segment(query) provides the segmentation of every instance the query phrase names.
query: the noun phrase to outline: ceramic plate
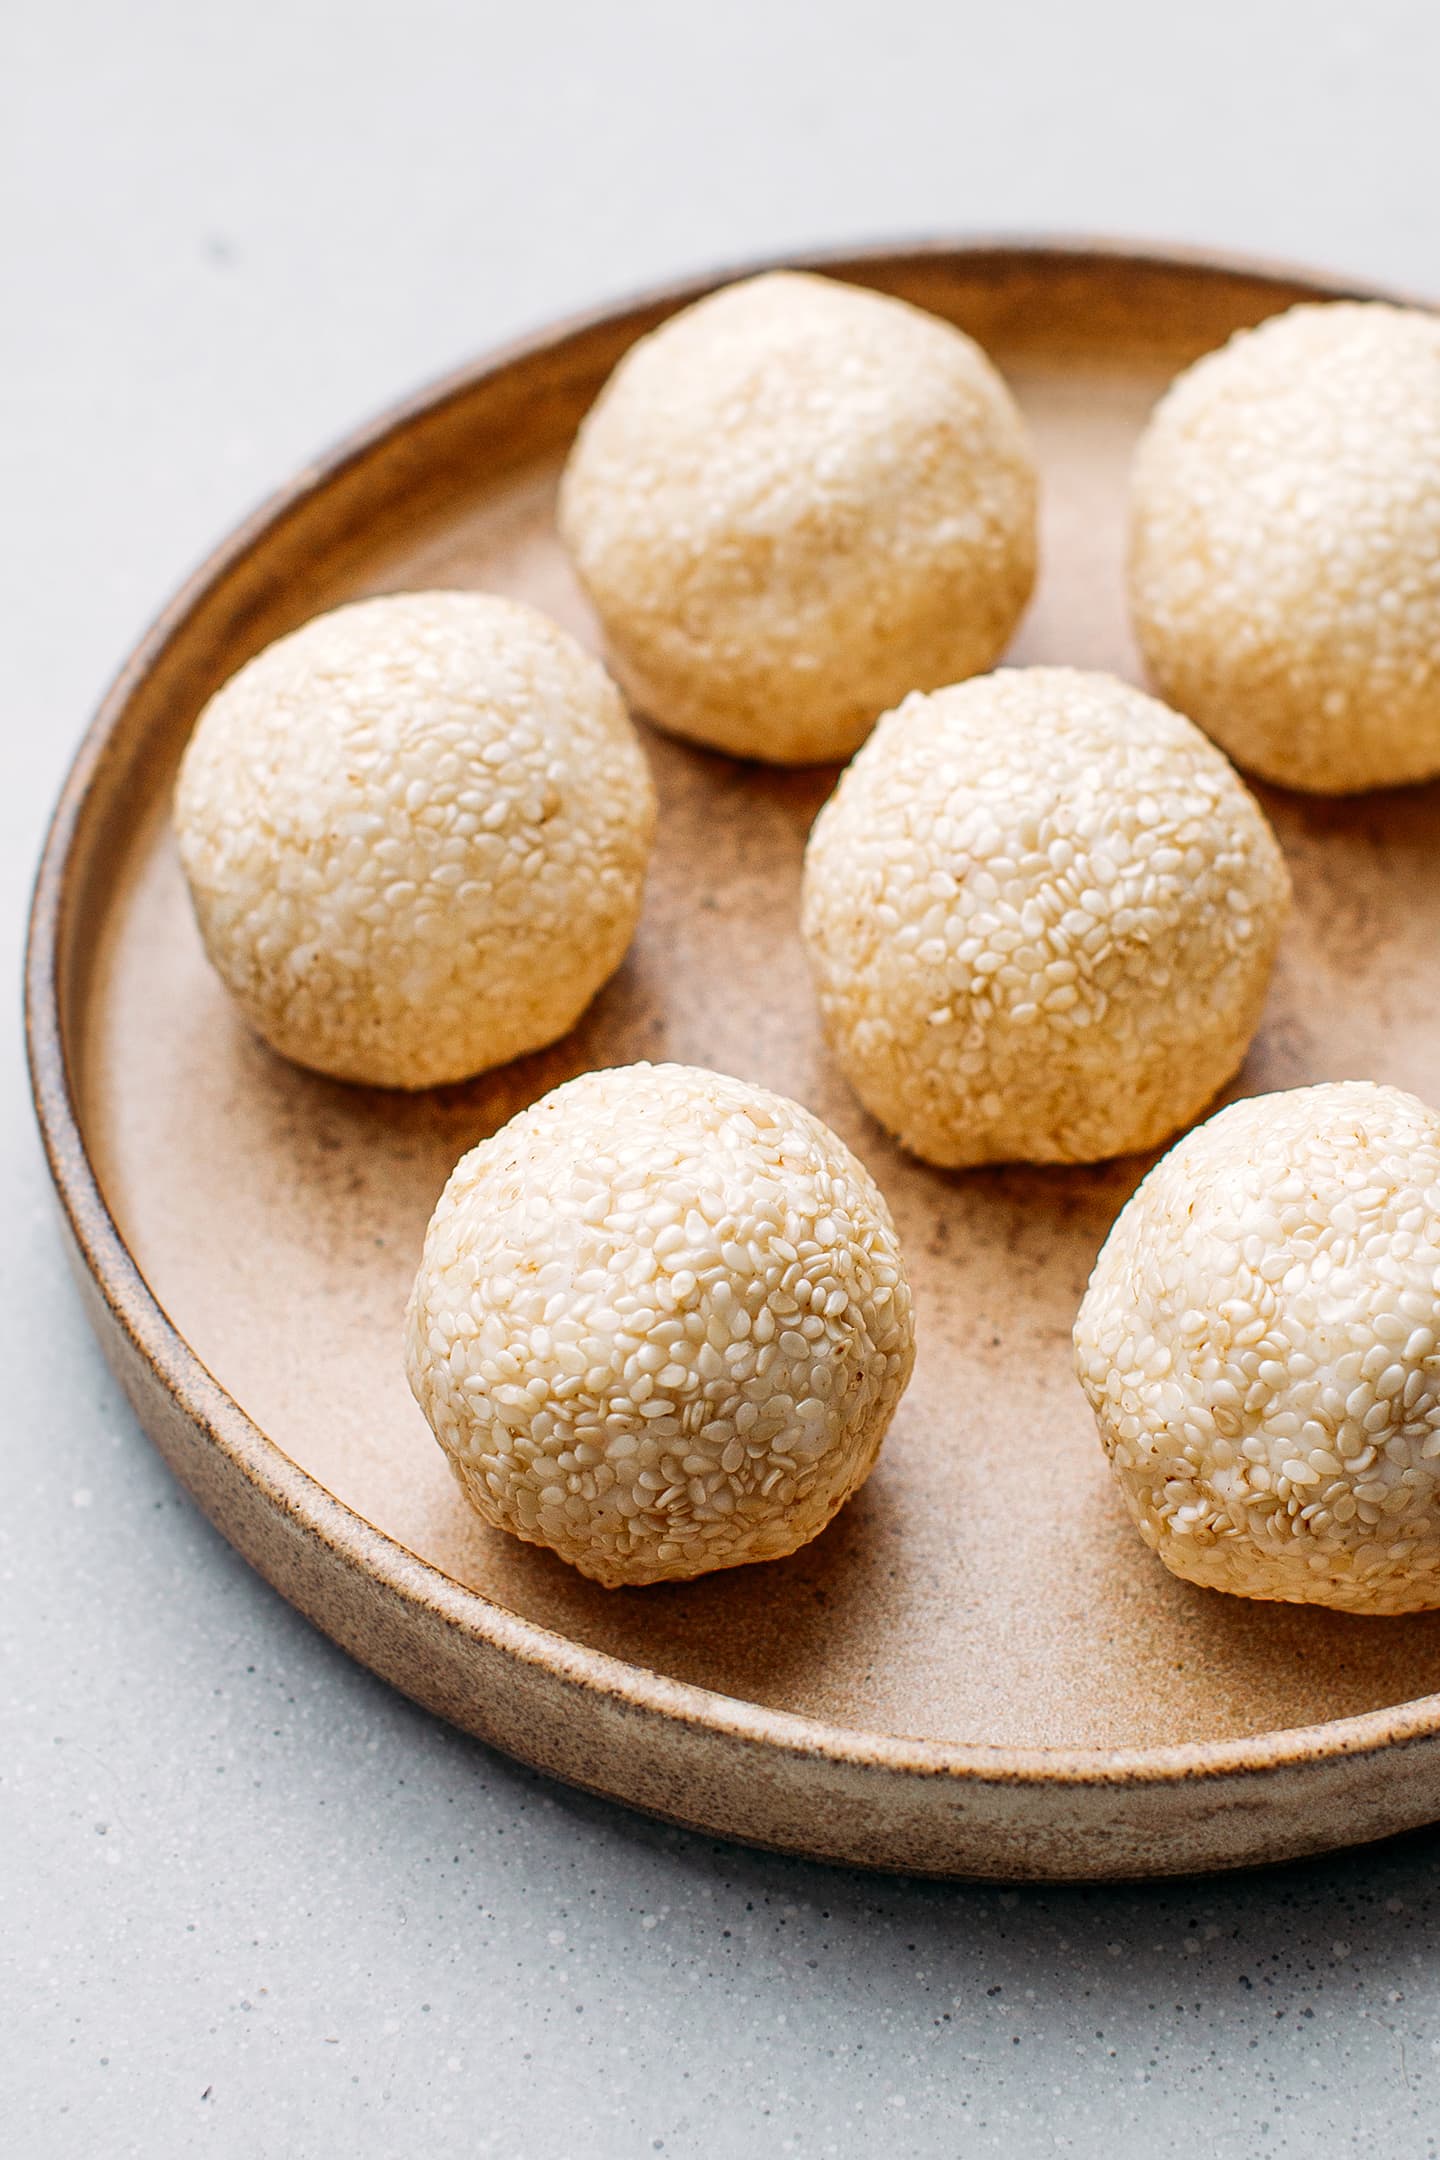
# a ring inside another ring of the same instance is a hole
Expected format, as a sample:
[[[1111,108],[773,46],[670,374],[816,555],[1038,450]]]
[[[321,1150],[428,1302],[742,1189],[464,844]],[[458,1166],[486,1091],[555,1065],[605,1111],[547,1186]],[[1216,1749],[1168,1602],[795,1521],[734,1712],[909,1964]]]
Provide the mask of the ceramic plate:
[[[59,805],[38,881],[28,979],[33,1069],[40,1117],[93,1318],[144,1424],[202,1507],[270,1582],[356,1657],[447,1719],[562,1778],[705,1830],[817,1856],[917,1872],[1021,1878],[1100,1877],[1235,1866],[1375,1838],[1440,1814],[1440,1614],[1374,1621],[1229,1599],[1176,1582],[1145,1552],[1122,1513],[1070,1366],[1070,1324],[1096,1249],[1147,1164],[945,1175],[905,1159],[860,1109],[822,1047],[795,924],[802,847],[834,770],[776,774],[646,734],[662,808],[644,922],[629,959],[576,1032],[552,1050],[469,1085],[411,1098],[336,1085],[283,1064],[247,1033],[202,957],[166,821],[176,759],[205,698],[256,649],[323,607],[386,589],[470,585],[523,596],[597,642],[552,527],[556,475],[578,420],[631,340],[718,280],[709,278],[542,336],[446,381],[307,470],[205,566],[132,657],[85,742]],[[528,1101],[584,1068],[643,1058],[688,1060],[746,1076],[812,1105],[870,1165],[890,1199],[912,1268],[921,1349],[915,1377],[873,1479],[820,1540],[788,1561],[661,1589],[607,1592],[472,1518],[407,1391],[400,1360],[400,1318],[429,1212],[456,1157]],[[1287,272],[1094,248],[942,243],[816,263],[957,321],[993,352],[1026,409],[1044,469],[1043,575],[1010,657],[1138,673],[1121,594],[1126,466],[1135,433],[1173,372],[1243,324],[1334,287]],[[1334,802],[1265,794],[1296,877],[1297,901],[1262,1030],[1233,1093],[1360,1075],[1437,1095],[1440,790]]]

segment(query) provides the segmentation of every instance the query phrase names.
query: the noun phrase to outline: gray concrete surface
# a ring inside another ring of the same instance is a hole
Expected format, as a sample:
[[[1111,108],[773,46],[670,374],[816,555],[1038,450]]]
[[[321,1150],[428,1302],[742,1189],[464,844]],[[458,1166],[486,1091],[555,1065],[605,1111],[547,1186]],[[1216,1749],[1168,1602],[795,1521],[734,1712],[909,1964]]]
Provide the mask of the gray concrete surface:
[[[504,2156],[968,2154],[1433,2155],[1440,2118],[1440,1838],[1249,1879],[1055,1895],[879,1881],[713,1845],[550,1786],[423,1717],[341,1657],[245,1570],[166,1477],[98,1361],[66,1278],[12,1034],[3,1059],[3,1681],[0,2138],[8,2155]],[[96,692],[148,615],[222,529],[305,456],[381,402],[497,337],[648,279],[750,250],[937,228],[1109,229],[1276,252],[1440,292],[1439,13],[1425,0],[923,6],[914,0],[495,6],[466,0],[131,0],[128,6],[13,0],[0,22],[0,707],[3,916],[13,981],[25,893],[46,810]]]

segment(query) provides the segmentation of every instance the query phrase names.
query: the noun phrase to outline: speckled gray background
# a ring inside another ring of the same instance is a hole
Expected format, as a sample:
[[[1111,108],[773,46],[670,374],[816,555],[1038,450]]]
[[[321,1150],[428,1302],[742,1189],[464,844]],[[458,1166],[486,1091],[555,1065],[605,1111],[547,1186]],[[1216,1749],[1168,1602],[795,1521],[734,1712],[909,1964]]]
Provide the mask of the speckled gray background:
[[[210,1533],[152,1456],[92,1349],[66,1278],[12,1034],[4,1059],[3,1234],[3,1902],[0,2125],[14,2156],[504,2156],[921,2154],[1434,2155],[1440,2118],[1440,1836],[1245,1880],[1033,1895],[869,1879],[714,1845],[549,1786],[413,1711],[313,1634]],[[1440,15],[1429,0],[1219,0],[1184,8],[1127,0],[993,6],[781,0],[496,6],[489,0],[132,0],[8,8],[0,64],[0,651],[4,918],[14,980],[22,906],[45,811],[96,692],[147,616],[222,530],[310,452],[387,399],[498,337],[631,286],[747,251],[941,228],[1110,229],[1283,254],[1440,293]]]

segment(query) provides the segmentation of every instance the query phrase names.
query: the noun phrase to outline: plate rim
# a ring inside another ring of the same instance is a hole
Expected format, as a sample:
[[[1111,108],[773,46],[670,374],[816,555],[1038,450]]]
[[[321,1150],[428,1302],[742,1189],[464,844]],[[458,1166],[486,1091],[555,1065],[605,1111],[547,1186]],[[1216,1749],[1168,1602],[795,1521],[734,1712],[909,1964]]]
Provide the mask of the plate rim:
[[[84,811],[125,728],[132,697],[203,600],[307,503],[412,425],[530,361],[590,332],[650,313],[666,314],[735,279],[787,268],[837,275],[882,271],[906,262],[1000,258],[1035,266],[1098,268],[1108,263],[1293,288],[1321,300],[1377,300],[1434,310],[1436,301],[1363,280],[1261,256],[1126,238],[959,232],[800,250],[733,262],[603,301],[485,350],[352,428],[261,501],[207,554],[158,612],[117,669],[76,749],[48,823],[33,884],[24,962],[25,1035],[31,1094],[51,1179],[77,1255],[118,1328],[178,1410],[258,1493],[349,1569],[502,1655],[639,1713],[796,1757],[959,1784],[1140,1789],[1298,1768],[1379,1753],[1440,1736],[1440,1691],[1344,1718],[1227,1739],[1111,1748],[1018,1748],[986,1743],[932,1741],[841,1725],[732,1696],[586,1646],[457,1582],[337,1498],[270,1439],[203,1364],[151,1291],[106,1202],[87,1147],[65,1043],[60,969],[73,897],[70,874]]]

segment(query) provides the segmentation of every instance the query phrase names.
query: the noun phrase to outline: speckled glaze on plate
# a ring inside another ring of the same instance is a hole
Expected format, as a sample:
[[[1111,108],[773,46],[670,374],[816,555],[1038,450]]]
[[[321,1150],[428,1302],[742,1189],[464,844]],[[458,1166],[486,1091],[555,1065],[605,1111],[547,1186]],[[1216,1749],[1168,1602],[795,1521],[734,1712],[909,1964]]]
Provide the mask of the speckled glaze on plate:
[[[552,532],[555,476],[579,417],[629,342],[719,280],[711,277],[539,337],[442,383],[306,470],[204,566],[128,662],[84,743],[56,813],[38,879],[27,976],[32,1072],[43,1133],[96,1331],[150,1434],[209,1515],[266,1578],[356,1658],[453,1722],[560,1777],[702,1829],[825,1858],[924,1873],[1042,1879],[1130,1876],[1253,1864],[1385,1835],[1440,1816],[1440,1616],[1378,1621],[1228,1599],[1175,1582],[1142,1549],[1123,1516],[1070,1366],[1070,1323],[1096,1248],[1147,1164],[943,1175],[906,1160],[860,1110],[822,1048],[795,925],[801,850],[834,770],[785,774],[737,764],[647,732],[662,816],[645,917],[630,959],[575,1033],[554,1049],[469,1085],[412,1098],[348,1088],[286,1066],[248,1035],[201,956],[166,821],[175,761],[202,702],[251,652],[320,609],[365,593],[435,584],[483,586],[534,600],[593,643],[596,631]],[[580,1069],[645,1057],[713,1064],[803,1099],[855,1146],[887,1191],[911,1262],[921,1347],[917,1372],[874,1478],[821,1539],[789,1561],[656,1590],[607,1592],[471,1517],[406,1390],[398,1348],[401,1313],[429,1211],[456,1156],[529,1100]],[[1011,657],[1137,672],[1120,583],[1126,458],[1150,404],[1177,367],[1275,309],[1342,289],[1287,271],[1086,246],[929,244],[813,263],[950,316],[993,351],[1028,413],[1044,468],[1043,574]],[[1264,795],[1296,875],[1297,903],[1260,1036],[1233,1093],[1362,1075],[1437,1096],[1440,787],[1340,802]]]

